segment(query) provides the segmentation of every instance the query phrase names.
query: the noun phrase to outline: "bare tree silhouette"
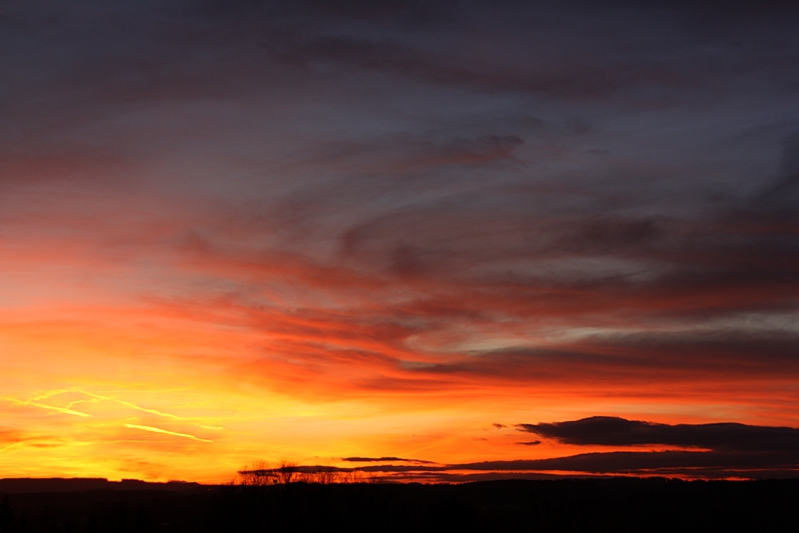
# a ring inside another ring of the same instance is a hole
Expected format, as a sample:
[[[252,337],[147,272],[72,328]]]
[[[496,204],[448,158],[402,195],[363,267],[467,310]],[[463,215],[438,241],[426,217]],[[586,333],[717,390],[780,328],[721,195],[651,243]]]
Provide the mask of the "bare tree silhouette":
[[[260,460],[244,466],[241,470],[237,472],[239,477],[237,484],[251,486],[260,486],[273,484],[277,482],[277,476],[266,461]]]
[[[285,458],[281,458],[278,467],[274,470],[280,483],[287,484],[298,481],[302,473],[297,462]]]
[[[260,460],[244,466],[238,473],[238,479],[231,484],[254,486],[260,486],[276,484],[287,484],[301,482],[307,483],[322,484],[381,482],[382,477],[371,475],[359,470],[341,469],[330,466],[301,466],[294,460],[283,458],[275,466],[271,466],[267,461]]]

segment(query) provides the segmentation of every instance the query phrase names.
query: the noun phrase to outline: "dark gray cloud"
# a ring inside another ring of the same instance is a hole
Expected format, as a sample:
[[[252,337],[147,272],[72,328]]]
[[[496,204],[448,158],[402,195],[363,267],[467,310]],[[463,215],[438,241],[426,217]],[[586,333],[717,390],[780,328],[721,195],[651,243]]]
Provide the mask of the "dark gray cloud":
[[[753,426],[736,423],[684,424],[672,425],[628,420],[617,417],[597,416],[575,421],[517,425],[517,429],[568,444],[618,446],[651,445],[667,445],[683,447],[705,448],[720,452],[778,452],[796,455],[799,449],[799,428]]]
[[[778,10],[765,10],[759,23],[769,28],[753,38],[740,23],[721,16],[707,24],[696,23],[693,10],[611,6],[600,9],[574,3],[570,5],[468,2],[435,4],[410,2],[376,6],[329,5],[315,2],[238,2],[226,6],[216,2],[174,0],[156,3],[119,2],[112,4],[82,1],[67,8],[56,3],[42,3],[36,8],[19,4],[6,8],[2,19],[8,27],[9,61],[15,68],[14,86],[43,89],[42,81],[61,82],[61,100],[98,105],[97,96],[122,103],[146,99],[218,98],[282,85],[295,86],[299,83],[356,72],[382,72],[416,81],[488,91],[508,91],[537,94],[560,99],[605,99],[623,95],[631,103],[658,105],[687,99],[682,93],[707,84],[717,88],[743,76],[787,85],[797,77],[791,70],[777,67],[796,55],[785,41],[792,39],[790,19]],[[36,59],[37,69],[24,63]]]
[[[430,461],[426,461],[415,459],[411,459],[395,457],[346,457],[341,460],[348,462],[396,462],[425,463],[431,463]]]
[[[602,382],[608,386],[636,382],[656,372],[659,380],[684,384],[689,382],[751,377],[758,375],[765,379],[799,375],[799,362],[795,358],[796,335],[787,335],[774,331],[767,331],[756,335],[737,335],[731,332],[708,335],[687,333],[667,335],[645,334],[596,337],[572,343],[561,349],[538,349],[522,348],[473,353],[468,357],[453,362],[427,365],[414,369],[414,373],[425,374],[454,375],[477,380],[481,378],[538,383],[554,383],[568,379],[575,382],[592,383]]]
[[[770,477],[780,473],[784,475],[795,470],[799,464],[799,455],[794,451],[778,453],[755,452],[751,453],[697,452],[683,451],[664,451],[662,452],[620,452],[590,453],[558,458],[523,461],[499,461],[451,465],[452,470],[495,471],[549,471],[554,470],[603,474],[654,475],[686,474],[701,477],[705,474],[709,477],[759,477],[767,472]]]

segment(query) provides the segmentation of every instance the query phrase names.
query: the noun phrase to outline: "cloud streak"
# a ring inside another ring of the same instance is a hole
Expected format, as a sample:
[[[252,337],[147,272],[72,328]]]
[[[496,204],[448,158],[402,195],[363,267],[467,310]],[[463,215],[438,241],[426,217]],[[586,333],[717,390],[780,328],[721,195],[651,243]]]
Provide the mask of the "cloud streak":
[[[598,416],[575,421],[532,424],[518,424],[517,429],[546,438],[554,439],[562,443],[581,445],[625,446],[644,445],[667,445],[696,448],[706,448],[716,451],[730,452],[773,451],[792,452],[799,449],[799,429],[788,427],[773,427],[751,426],[737,423],[681,424],[674,425],[628,420],[617,417],[604,417]]]

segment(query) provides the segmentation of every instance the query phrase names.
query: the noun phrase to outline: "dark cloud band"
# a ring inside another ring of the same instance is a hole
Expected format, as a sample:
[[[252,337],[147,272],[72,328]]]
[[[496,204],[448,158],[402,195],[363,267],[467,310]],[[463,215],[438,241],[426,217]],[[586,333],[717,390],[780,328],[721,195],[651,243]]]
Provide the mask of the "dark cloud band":
[[[622,418],[598,416],[575,421],[517,425],[519,430],[531,433],[566,444],[617,446],[665,445],[695,448],[705,448],[721,452],[739,453],[748,452],[774,452],[799,453],[799,429],[788,427],[751,426],[737,423],[689,424],[672,425],[628,420]]]

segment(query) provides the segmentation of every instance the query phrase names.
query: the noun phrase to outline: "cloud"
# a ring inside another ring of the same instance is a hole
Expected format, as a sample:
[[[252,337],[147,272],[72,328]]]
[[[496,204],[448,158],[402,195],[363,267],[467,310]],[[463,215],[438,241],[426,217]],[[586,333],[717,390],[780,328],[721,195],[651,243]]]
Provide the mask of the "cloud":
[[[22,441],[26,439],[27,435],[23,432],[19,430],[11,428],[0,428],[0,446],[11,445]]]
[[[515,348],[492,351],[474,351],[471,355],[413,369],[413,373],[422,374],[460,376],[467,379],[514,381],[533,383],[556,383],[564,380],[583,383],[598,382],[621,384],[651,378],[653,371],[658,381],[687,383],[692,380],[701,381],[730,379],[734,376],[741,378],[758,374],[766,378],[799,373],[792,357],[792,348],[797,341],[795,335],[769,331],[751,335],[686,333],[680,334],[624,334],[596,335],[575,341],[565,342],[562,347],[549,349]]]
[[[686,447],[706,448],[717,451],[733,452],[775,451],[794,452],[799,449],[799,429],[788,427],[751,426],[737,423],[687,424],[672,425],[628,420],[617,417],[596,416],[575,421],[516,425],[519,430],[531,433],[566,444],[617,446],[652,445],[656,444]]]
[[[342,461],[351,462],[401,462],[424,463],[431,463],[430,461],[426,461],[415,459],[410,459],[395,457],[346,457],[341,459]]]
[[[759,477],[765,472],[774,473],[795,471],[799,465],[799,455],[794,451],[775,454],[759,452],[751,453],[700,452],[680,451],[664,451],[662,452],[600,452],[548,459],[507,461],[492,461],[466,464],[450,465],[451,470],[520,471],[547,471],[588,472],[598,474],[661,475],[686,475],[698,477]]]
[[[695,479],[738,478],[759,479],[781,477],[792,477],[799,468],[799,454],[792,450],[778,453],[764,452],[743,452],[739,453],[717,452],[683,451],[621,452],[602,452],[579,454],[571,456],[529,460],[486,461],[429,466],[425,465],[395,465],[387,464],[350,468],[307,466],[298,466],[299,471],[313,472],[321,469],[344,472],[360,471],[372,474],[384,474],[386,479],[425,479],[432,482],[450,480],[462,475],[466,479],[532,478],[553,476],[614,475],[684,477]]]
[[[356,468],[361,471],[408,477],[425,477],[429,479],[444,479],[456,472],[468,476],[476,472],[488,472],[501,476],[503,472],[525,475],[547,474],[555,471],[572,473],[683,476],[694,478],[713,478],[734,477],[753,478],[783,477],[799,470],[799,429],[790,427],[754,426],[736,423],[688,424],[672,425],[628,420],[617,417],[597,416],[575,421],[517,425],[517,429],[565,444],[588,446],[636,447],[641,446],[673,446],[683,449],[662,451],[617,451],[584,453],[570,456],[527,460],[486,461],[440,465],[374,465]],[[540,445],[540,440],[516,443],[531,446]],[[387,461],[392,458],[374,458]]]

